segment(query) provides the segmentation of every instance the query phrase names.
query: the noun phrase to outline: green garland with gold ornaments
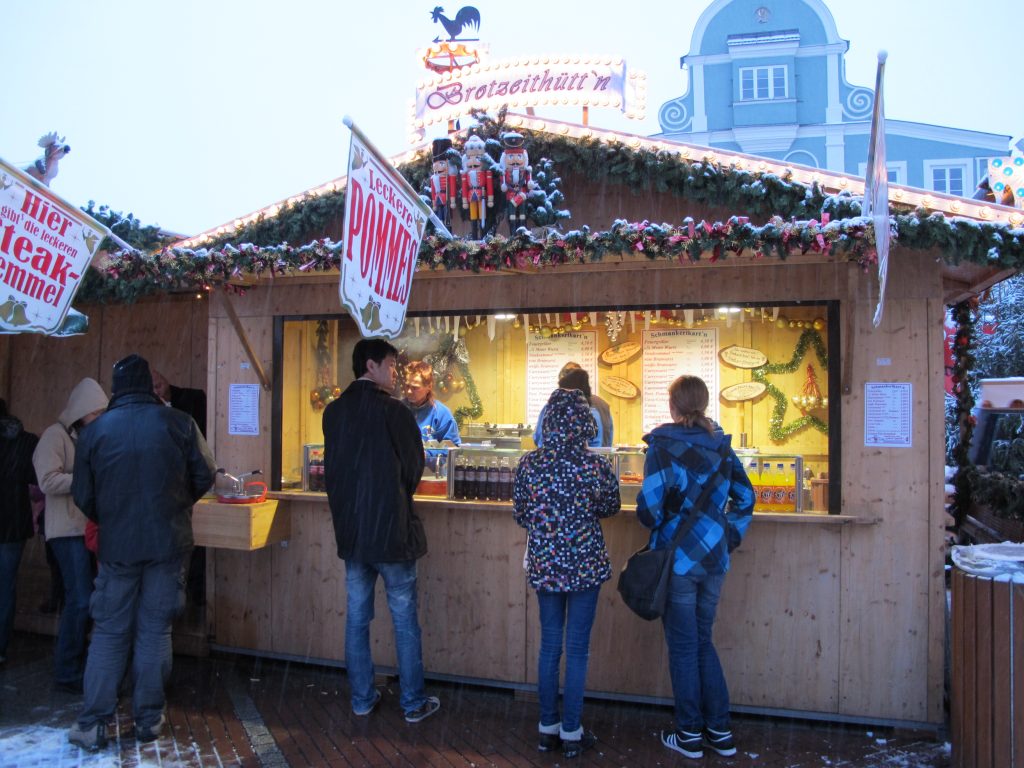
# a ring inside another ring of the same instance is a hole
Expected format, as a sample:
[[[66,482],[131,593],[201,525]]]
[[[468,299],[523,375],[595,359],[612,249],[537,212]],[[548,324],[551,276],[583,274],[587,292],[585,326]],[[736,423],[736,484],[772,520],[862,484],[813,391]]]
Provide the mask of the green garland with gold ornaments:
[[[769,436],[773,441],[781,442],[802,429],[812,427],[824,434],[828,435],[828,424],[814,415],[807,414],[787,424],[784,423],[789,401],[784,392],[769,381],[767,377],[773,374],[785,374],[795,372],[811,346],[825,371],[828,366],[828,355],[819,332],[812,327],[804,330],[799,338],[791,360],[785,363],[770,363],[752,370],[752,379],[765,384],[767,393],[776,401],[769,422]]]
[[[465,382],[467,395],[471,405],[456,408],[453,413],[453,417],[461,428],[466,417],[475,419],[482,415],[483,409],[479,394],[469,368],[469,354],[464,340],[451,333],[442,337],[438,350],[426,356],[425,361],[433,367],[435,378],[443,382],[451,376],[453,369],[457,369]]]

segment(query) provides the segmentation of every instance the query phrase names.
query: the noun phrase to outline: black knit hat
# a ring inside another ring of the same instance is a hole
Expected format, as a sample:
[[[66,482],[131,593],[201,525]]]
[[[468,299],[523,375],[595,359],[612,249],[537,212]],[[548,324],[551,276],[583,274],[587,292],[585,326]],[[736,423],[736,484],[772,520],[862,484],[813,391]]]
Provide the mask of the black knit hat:
[[[138,354],[132,354],[115,363],[113,369],[112,394],[114,396],[128,392],[144,392],[151,393],[153,389],[153,381],[148,362]]]

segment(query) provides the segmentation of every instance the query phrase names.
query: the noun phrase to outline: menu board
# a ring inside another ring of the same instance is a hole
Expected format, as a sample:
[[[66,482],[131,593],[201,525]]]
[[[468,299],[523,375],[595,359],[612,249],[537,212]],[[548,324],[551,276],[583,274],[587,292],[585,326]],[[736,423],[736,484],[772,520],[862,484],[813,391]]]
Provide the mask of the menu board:
[[[536,426],[539,413],[550,397],[552,391],[558,387],[558,373],[567,362],[577,362],[590,376],[590,384],[592,393],[597,391],[597,346],[596,331],[579,331],[546,337],[539,333],[530,333],[527,338],[526,391],[527,395],[526,410],[527,423]]]
[[[706,415],[717,422],[719,417],[718,332],[718,328],[686,329],[649,329],[643,331],[643,363],[642,408],[643,430],[646,434],[657,425],[672,421],[668,405],[668,387],[678,376],[685,374],[699,376],[707,385],[709,392],[709,404]]]
[[[881,382],[865,382],[864,407],[864,443],[866,447],[893,447],[908,448],[912,447],[912,385],[908,382],[885,383]]]

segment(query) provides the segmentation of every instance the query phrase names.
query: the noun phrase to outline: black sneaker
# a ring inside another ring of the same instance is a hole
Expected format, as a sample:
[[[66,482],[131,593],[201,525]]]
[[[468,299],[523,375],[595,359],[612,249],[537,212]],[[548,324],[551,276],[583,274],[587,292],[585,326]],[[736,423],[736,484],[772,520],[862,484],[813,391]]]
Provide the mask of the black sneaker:
[[[423,704],[419,707],[411,711],[405,713],[405,720],[409,723],[417,723],[429,717],[438,711],[440,707],[440,702],[438,698],[432,696],[426,698]]]
[[[593,747],[597,741],[596,735],[589,731],[584,730],[580,738],[573,740],[561,739],[563,755],[566,758],[573,758],[577,757],[585,751]]]
[[[539,732],[538,751],[543,752],[556,751],[561,747],[562,741],[558,733],[547,733]]]
[[[136,740],[141,743],[148,743],[159,739],[166,721],[165,713],[161,713],[156,723],[150,726],[141,726],[136,723],[135,730]]]
[[[731,756],[735,755],[737,751],[735,747],[733,736],[730,730],[720,731],[710,728],[706,728],[703,733],[703,744],[712,749],[722,756]]]
[[[685,756],[692,759],[699,759],[703,757],[703,745],[701,733],[692,733],[684,731],[661,731],[661,740],[664,746]]]
[[[68,732],[68,741],[84,750],[95,751],[107,745],[107,739],[106,724],[102,721],[86,728],[82,727],[76,722]]]

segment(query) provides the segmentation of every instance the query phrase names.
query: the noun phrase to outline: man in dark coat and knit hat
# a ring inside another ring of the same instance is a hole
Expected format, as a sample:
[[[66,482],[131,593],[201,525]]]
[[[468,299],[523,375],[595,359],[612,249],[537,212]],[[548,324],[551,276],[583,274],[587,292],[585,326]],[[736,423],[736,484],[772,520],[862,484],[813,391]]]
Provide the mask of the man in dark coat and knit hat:
[[[129,655],[132,659],[132,704],[136,738],[142,742],[158,739],[166,721],[164,686],[172,665],[171,630],[173,619],[183,606],[183,559],[192,545],[191,507],[214,483],[215,463],[196,422],[187,414],[165,406],[155,395],[148,361],[134,353],[114,364],[112,394],[107,411],[84,432],[77,446],[71,491],[76,506],[99,526],[99,570],[90,609],[94,625],[84,677],[84,708],[69,734],[69,741],[88,750],[106,745],[108,723],[112,720],[118,701],[118,687]]]

